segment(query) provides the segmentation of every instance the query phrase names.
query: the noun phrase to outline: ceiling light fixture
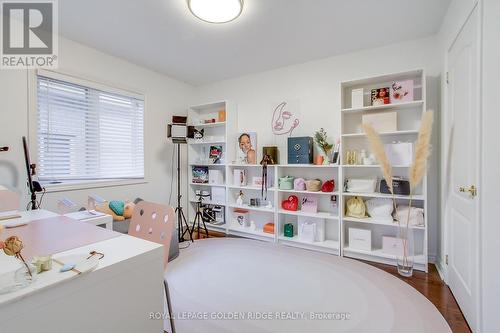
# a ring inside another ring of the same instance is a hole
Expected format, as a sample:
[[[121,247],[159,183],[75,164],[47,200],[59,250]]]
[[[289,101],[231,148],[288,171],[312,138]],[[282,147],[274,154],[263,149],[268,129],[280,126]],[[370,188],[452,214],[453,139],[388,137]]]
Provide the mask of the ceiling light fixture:
[[[226,23],[238,18],[243,9],[243,0],[187,0],[188,6],[192,14],[201,20],[211,23]]]

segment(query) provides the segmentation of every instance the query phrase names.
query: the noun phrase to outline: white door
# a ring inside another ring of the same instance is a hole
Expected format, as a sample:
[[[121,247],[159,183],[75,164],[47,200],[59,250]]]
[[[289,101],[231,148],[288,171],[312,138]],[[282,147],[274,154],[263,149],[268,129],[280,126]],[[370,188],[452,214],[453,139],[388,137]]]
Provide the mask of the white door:
[[[479,95],[479,42],[478,15],[476,7],[465,24],[448,52],[448,115],[447,124],[449,143],[448,147],[447,174],[448,208],[447,212],[448,238],[448,283],[472,330],[476,331],[478,322],[479,286],[479,224],[477,188],[478,180],[480,152],[479,142],[480,110]]]

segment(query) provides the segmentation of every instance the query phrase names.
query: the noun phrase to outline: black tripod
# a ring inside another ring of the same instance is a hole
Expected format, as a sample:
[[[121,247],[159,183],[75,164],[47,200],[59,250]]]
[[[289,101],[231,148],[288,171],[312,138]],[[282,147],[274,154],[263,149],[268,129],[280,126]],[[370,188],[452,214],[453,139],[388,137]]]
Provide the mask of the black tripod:
[[[181,158],[180,153],[180,143],[177,143],[177,206],[175,210],[177,215],[178,231],[178,239],[179,243],[186,241],[183,236],[188,233],[191,241],[193,241],[192,233],[189,229],[189,225],[188,224],[181,205],[181,199],[182,197],[180,183],[181,185],[181,179],[180,162]]]
[[[196,206],[196,214],[194,219],[192,228],[190,234],[192,239],[192,235],[194,232],[196,228],[197,231],[198,239],[200,239],[200,235],[201,225],[203,225],[203,228],[207,239],[209,237],[208,230],[206,226],[202,211],[203,211],[203,205],[202,201],[204,197],[208,196],[209,195],[204,195],[200,193],[201,194],[197,194],[198,198],[198,200]]]

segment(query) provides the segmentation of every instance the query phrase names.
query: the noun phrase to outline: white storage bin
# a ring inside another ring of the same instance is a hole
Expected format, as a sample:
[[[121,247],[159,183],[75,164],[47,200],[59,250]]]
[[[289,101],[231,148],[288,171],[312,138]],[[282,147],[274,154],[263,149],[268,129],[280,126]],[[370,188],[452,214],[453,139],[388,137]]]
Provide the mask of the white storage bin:
[[[370,251],[372,250],[371,241],[371,230],[362,229],[354,228],[349,228],[349,248],[359,250],[366,251]]]
[[[224,183],[224,179],[223,174],[221,170],[214,169],[210,169],[209,172],[209,184],[221,185]]]
[[[225,192],[225,188],[223,187],[215,187],[211,189],[211,199],[212,201],[220,204],[224,204],[226,200]]]
[[[403,245],[402,240],[397,238],[398,237],[387,236],[383,236],[382,239],[382,252],[388,254],[398,256],[398,255],[402,255],[403,251]]]
[[[362,124],[369,124],[378,132],[393,132],[397,131],[397,112],[381,112],[383,113],[366,114],[362,116]]]

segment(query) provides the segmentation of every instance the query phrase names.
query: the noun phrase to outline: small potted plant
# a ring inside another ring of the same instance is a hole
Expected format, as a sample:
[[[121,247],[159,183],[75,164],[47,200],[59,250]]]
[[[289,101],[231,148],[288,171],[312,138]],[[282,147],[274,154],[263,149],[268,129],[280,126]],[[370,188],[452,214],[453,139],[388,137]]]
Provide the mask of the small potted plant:
[[[321,130],[316,131],[314,135],[314,141],[320,150],[323,157],[323,164],[329,164],[329,157],[328,159],[329,154],[333,147],[333,144],[329,143],[327,134],[323,127],[319,129]]]

